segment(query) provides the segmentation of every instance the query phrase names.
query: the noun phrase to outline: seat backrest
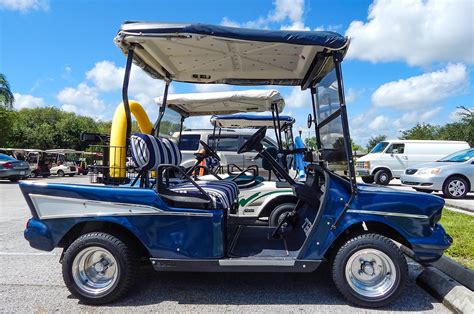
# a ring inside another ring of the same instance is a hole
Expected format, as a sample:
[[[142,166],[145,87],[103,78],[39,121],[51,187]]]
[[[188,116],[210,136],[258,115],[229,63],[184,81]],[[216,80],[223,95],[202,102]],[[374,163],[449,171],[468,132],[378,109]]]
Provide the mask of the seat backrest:
[[[148,134],[136,133],[131,136],[131,152],[132,158],[138,167],[142,170],[152,170],[157,168],[161,164],[171,164],[179,166],[182,160],[182,156],[177,144],[173,140],[166,138],[158,138]]]

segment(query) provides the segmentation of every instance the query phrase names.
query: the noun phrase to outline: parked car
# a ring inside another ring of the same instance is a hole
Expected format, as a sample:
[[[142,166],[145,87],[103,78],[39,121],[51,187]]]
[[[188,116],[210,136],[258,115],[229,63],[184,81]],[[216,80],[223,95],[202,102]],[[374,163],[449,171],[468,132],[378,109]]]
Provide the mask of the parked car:
[[[436,141],[414,140],[390,140],[378,143],[368,154],[358,159],[356,163],[356,171],[362,178],[365,183],[375,183],[381,185],[388,185],[393,178],[399,178],[403,173],[406,168],[410,168],[417,164],[424,163],[433,162],[447,155],[461,150],[471,148],[467,142],[459,141]]]
[[[15,182],[21,179],[25,179],[29,177],[31,172],[28,162],[18,160],[10,156],[4,154],[0,154],[0,179],[7,179],[11,181],[11,182]]]
[[[238,154],[237,151],[242,145],[255,131],[242,130],[238,129],[222,129],[220,135],[217,134],[213,135],[213,129],[196,129],[194,130],[184,130],[181,135],[181,140],[179,145],[182,155],[182,161],[181,165],[186,168],[192,167],[196,160],[195,153],[202,148],[199,142],[200,140],[213,146],[214,138],[219,138],[219,155],[224,156],[221,159],[221,166],[225,167],[229,164],[234,164],[243,169],[253,165],[257,165],[261,172],[260,174],[264,177],[268,175],[262,166],[262,159],[253,160],[258,152],[250,152],[243,154]],[[271,146],[278,148],[277,143],[267,135],[262,141],[263,146],[267,148]],[[173,137],[179,137],[177,132]]]
[[[64,164],[60,164],[56,166],[51,167],[50,170],[51,175],[58,175],[59,177],[63,177],[66,175],[73,177],[76,173],[77,175],[77,168],[74,164],[66,163]]]
[[[416,190],[423,192],[442,191],[445,196],[451,198],[464,198],[469,191],[474,191],[474,149],[466,149],[447,156],[435,162],[416,165],[406,169],[404,173],[401,177],[401,181],[403,185],[410,186]]]

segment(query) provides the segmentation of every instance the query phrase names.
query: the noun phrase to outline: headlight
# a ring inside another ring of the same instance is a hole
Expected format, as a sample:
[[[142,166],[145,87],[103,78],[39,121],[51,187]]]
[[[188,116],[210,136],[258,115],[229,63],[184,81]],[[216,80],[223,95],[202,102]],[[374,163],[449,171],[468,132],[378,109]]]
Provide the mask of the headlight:
[[[430,175],[432,174],[436,175],[440,173],[441,169],[439,168],[425,168],[427,169],[422,169],[418,170],[417,174],[422,175]]]
[[[370,168],[370,162],[369,161],[365,161],[363,164],[363,168],[368,169]]]

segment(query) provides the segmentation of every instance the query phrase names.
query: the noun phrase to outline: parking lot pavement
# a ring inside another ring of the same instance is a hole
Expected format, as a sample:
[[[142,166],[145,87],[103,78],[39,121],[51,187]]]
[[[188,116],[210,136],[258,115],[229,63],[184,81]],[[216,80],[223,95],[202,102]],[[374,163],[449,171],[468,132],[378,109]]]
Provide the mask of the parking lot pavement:
[[[323,267],[313,274],[309,274],[195,273],[158,273],[144,268],[137,285],[129,295],[115,303],[106,306],[94,307],[82,304],[72,297],[64,285],[61,274],[61,268],[58,261],[62,251],[44,252],[31,249],[22,234],[26,221],[30,215],[17,184],[0,182],[0,301],[0,312],[23,312],[78,311],[97,312],[110,311],[197,312],[222,312],[227,311],[238,312],[367,312],[366,310],[350,306],[338,293],[329,277],[328,267]],[[384,310],[401,311],[449,312],[445,307],[416,285],[414,278],[419,272],[418,266],[410,263],[410,279],[400,299]],[[86,176],[72,178],[53,178],[37,180],[49,182],[88,183]]]
[[[445,198],[446,205],[467,210],[474,212],[474,193],[468,193],[466,199],[453,199]],[[413,188],[406,186],[401,185],[401,181],[397,179],[393,179],[390,183],[388,187],[391,187],[397,189],[415,192]],[[442,192],[434,192],[431,194],[439,196],[444,198]],[[357,178],[357,183],[363,183],[361,179]]]

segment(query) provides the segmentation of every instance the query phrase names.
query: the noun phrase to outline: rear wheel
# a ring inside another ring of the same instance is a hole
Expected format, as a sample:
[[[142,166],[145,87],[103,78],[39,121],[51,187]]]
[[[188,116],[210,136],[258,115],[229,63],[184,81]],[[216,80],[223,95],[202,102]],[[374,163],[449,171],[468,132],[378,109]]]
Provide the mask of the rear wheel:
[[[62,263],[62,270],[64,282],[71,293],[82,301],[91,304],[102,304],[111,302],[122,296],[131,288],[135,281],[137,273],[138,264],[138,260],[135,253],[123,242],[117,238],[109,234],[97,232],[93,232],[81,236],[72,243],[66,250]]]
[[[468,192],[468,185],[467,181],[463,178],[459,176],[453,176],[448,178],[445,182],[443,186],[443,193],[446,197],[450,198],[459,199],[464,198]]]
[[[38,176],[36,172],[37,171],[33,171],[32,173],[31,171],[30,177],[32,178],[36,178]]]
[[[65,174],[63,170],[59,170],[58,169],[57,174],[59,177],[64,177],[65,175]]]
[[[281,221],[285,216],[284,214],[293,211],[296,205],[295,203],[284,203],[275,207],[270,214],[269,219],[269,226],[278,226]]]
[[[391,180],[391,172],[385,169],[381,169],[377,171],[374,176],[375,183],[381,185],[388,185]]]
[[[387,305],[396,299],[401,292],[406,280],[408,272],[406,260],[402,253],[398,248],[390,239],[378,234],[365,234],[349,240],[339,249],[333,261],[332,274],[334,282],[339,291],[351,302],[357,305],[365,307],[379,307]]]
[[[365,183],[369,184],[374,183],[374,177],[372,176],[365,176],[361,177],[361,178],[364,183]]]

